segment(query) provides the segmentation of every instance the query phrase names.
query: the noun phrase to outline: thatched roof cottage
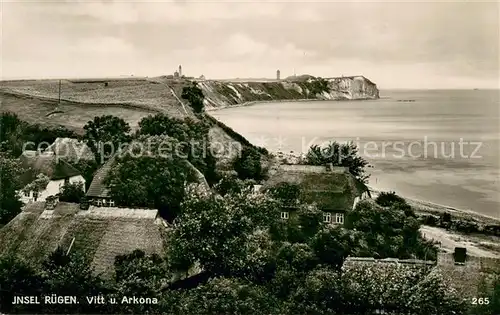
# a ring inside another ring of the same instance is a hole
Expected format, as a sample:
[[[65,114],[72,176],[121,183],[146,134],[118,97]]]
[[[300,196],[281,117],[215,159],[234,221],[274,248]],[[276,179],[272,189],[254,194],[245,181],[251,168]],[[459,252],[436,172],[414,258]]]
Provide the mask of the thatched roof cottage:
[[[366,185],[353,176],[346,167],[334,167],[331,165],[322,166],[304,165],[281,165],[271,173],[269,178],[260,189],[260,191],[265,191],[282,183],[296,184],[300,187],[301,193],[300,200],[307,204],[314,204],[321,210],[325,212],[324,217],[324,221],[328,223],[336,223],[340,224],[344,223],[344,213],[354,208],[358,202],[362,199],[370,197],[370,192]],[[291,205],[282,211],[282,218],[286,219],[289,215],[288,212],[293,212],[295,206]]]
[[[85,180],[80,171],[64,160],[59,159],[53,152],[49,151],[41,153],[36,151],[25,151],[19,158],[25,171],[21,176],[21,180],[22,186],[26,188],[19,192],[21,200],[26,203],[36,201],[45,201],[47,197],[59,194],[64,184],[81,182],[83,185],[83,189],[85,189]],[[40,174],[42,174],[48,177],[47,183],[41,187],[35,187],[27,189],[27,185],[35,181]]]
[[[155,253],[164,256],[164,240],[163,235],[165,228],[156,210],[109,208],[96,208],[91,206],[89,210],[80,210],[78,204],[58,202],[53,209],[47,207],[44,202],[35,202],[26,206],[24,210],[6,225],[0,229],[0,254],[13,255],[33,263],[40,263],[59,247],[66,252],[76,251],[86,257],[96,272],[108,275],[114,270],[114,260],[117,255],[128,254],[138,248],[149,254]]]

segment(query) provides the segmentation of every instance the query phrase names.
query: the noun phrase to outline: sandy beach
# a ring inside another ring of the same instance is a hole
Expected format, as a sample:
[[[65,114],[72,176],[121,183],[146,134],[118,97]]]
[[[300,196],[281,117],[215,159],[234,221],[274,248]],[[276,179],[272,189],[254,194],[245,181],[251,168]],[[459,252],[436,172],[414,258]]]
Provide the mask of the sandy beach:
[[[287,100],[276,100],[254,101],[246,102],[242,103],[233,105],[222,106],[218,107],[205,106],[205,112],[212,112],[224,109],[231,108],[243,107],[255,105],[260,104],[274,103],[293,102],[317,102],[332,101],[332,100],[322,99],[291,99]],[[333,100],[334,101],[347,101],[345,100]]]

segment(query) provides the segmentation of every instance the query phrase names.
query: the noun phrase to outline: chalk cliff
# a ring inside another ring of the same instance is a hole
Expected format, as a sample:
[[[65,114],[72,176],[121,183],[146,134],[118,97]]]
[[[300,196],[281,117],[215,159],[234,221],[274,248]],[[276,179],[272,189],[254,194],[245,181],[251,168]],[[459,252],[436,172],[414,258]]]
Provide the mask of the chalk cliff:
[[[205,96],[205,106],[208,110],[258,101],[271,101],[316,99],[331,100],[346,100],[379,99],[379,93],[376,84],[363,76],[351,76],[347,77],[326,78],[324,79],[311,77],[304,80],[275,80],[255,82],[205,81],[199,81],[198,84],[203,91]]]

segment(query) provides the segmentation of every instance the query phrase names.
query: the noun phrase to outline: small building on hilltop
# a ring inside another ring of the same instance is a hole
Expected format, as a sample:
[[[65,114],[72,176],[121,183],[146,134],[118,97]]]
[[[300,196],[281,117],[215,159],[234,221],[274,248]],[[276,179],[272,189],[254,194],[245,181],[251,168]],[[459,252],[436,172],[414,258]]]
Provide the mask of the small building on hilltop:
[[[35,202],[25,206],[24,210],[6,225],[0,229],[0,254],[16,256],[35,264],[39,264],[59,247],[66,253],[76,252],[82,255],[88,260],[96,273],[103,273],[106,277],[113,274],[115,256],[128,254],[137,249],[141,250],[148,254],[156,253],[162,256],[166,253],[163,235],[166,227],[158,216],[158,210],[140,209],[100,208],[92,207],[88,210],[79,210],[79,204],[59,202],[54,206],[48,208],[44,202]]]
[[[21,176],[21,181],[23,188],[19,193],[21,201],[27,203],[37,201],[45,201],[47,197],[56,195],[60,193],[62,188],[65,184],[81,182],[85,191],[85,180],[80,171],[64,160],[58,158],[54,152],[48,151],[42,153],[35,151],[26,151],[20,156],[20,160],[25,171]],[[47,182],[43,182],[41,186],[35,187],[32,185],[42,173],[48,178]]]
[[[287,219],[297,208],[299,201],[308,204],[315,204],[319,210],[324,211],[324,223],[344,224],[344,214],[348,211],[353,209],[360,200],[370,197],[370,192],[366,185],[359,181],[349,172],[348,168],[342,167],[334,167],[331,165],[322,166],[304,165],[280,165],[274,172],[270,173],[270,177],[259,190],[264,191],[277,187],[283,183],[297,185],[300,189],[300,193],[299,200],[291,203],[288,201],[281,214],[282,219]]]

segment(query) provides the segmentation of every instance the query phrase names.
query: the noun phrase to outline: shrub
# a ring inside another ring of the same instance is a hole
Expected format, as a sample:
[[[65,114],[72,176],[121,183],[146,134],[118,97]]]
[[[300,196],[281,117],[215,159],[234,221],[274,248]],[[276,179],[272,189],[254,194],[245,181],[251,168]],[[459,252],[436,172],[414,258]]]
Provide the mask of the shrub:
[[[386,207],[390,207],[397,203],[398,203],[405,206],[406,202],[403,197],[398,196],[394,191],[392,192],[381,192],[377,198],[376,197],[375,202],[381,206]]]
[[[181,97],[189,102],[189,104],[192,108],[195,113],[199,113],[203,112],[204,104],[203,105],[204,98],[203,91],[198,87],[197,82],[192,82],[192,86],[183,87],[182,93]]]
[[[82,182],[78,182],[76,183],[71,183],[65,184],[62,188],[62,190],[59,197],[59,200],[65,202],[80,203],[81,199],[85,196],[83,184]]]
[[[246,147],[242,149],[241,156],[236,157],[233,163],[234,170],[237,172],[239,178],[243,180],[250,179],[254,179],[258,181],[263,180],[266,176],[266,170],[262,167],[261,158],[261,154],[255,149],[250,147]]]

